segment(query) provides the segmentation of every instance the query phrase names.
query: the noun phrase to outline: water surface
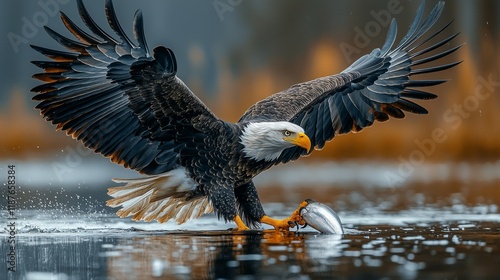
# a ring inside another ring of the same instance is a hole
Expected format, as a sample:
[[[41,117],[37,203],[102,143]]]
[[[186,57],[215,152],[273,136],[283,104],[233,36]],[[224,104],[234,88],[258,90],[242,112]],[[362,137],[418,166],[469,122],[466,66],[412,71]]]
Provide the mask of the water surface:
[[[398,186],[388,187],[374,183],[346,182],[340,184],[310,181],[293,184],[280,184],[279,180],[290,180],[288,171],[279,170],[266,186],[266,176],[260,179],[259,191],[267,214],[276,217],[287,217],[304,198],[311,198],[325,203],[337,211],[346,229],[345,235],[322,235],[309,227],[284,233],[267,228],[245,232],[236,232],[230,229],[233,225],[218,221],[213,214],[179,225],[172,223],[138,223],[116,217],[113,209],[105,207],[105,190],[111,183],[106,181],[100,185],[56,185],[32,187],[19,185],[16,214],[16,272],[8,272],[5,265],[0,266],[0,279],[259,279],[500,279],[500,225],[498,179],[484,180],[414,180]],[[1,253],[9,252],[8,213],[4,206],[0,213],[2,223],[0,227]]]

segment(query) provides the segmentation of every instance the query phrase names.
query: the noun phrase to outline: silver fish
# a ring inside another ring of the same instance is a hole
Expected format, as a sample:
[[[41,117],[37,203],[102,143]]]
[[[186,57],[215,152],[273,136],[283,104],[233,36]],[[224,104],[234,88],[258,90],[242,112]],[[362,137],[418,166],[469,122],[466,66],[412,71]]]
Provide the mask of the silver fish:
[[[317,202],[311,199],[306,199],[307,205],[300,209],[300,215],[306,224],[319,231],[322,233],[331,234],[343,234],[344,232],[341,221],[337,214],[330,208],[323,203]]]

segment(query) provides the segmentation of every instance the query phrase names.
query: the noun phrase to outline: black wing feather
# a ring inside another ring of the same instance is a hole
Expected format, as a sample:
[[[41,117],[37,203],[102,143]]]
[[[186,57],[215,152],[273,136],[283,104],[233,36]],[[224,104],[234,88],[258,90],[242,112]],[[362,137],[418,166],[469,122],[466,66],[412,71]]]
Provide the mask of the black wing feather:
[[[195,121],[203,114],[203,125],[219,121],[194,94],[176,77],[177,65],[173,51],[164,47],[154,48],[153,57],[149,54],[144,33],[142,16],[139,10],[134,16],[133,31],[138,43],[134,43],[125,33],[118,20],[111,1],[107,0],[105,6],[108,23],[119,39],[113,38],[95,23],[83,4],[82,0],[77,0],[79,13],[84,23],[93,34],[86,33],[62,12],[61,19],[68,30],[75,36],[76,40],[65,37],[48,27],[44,27],[50,36],[71,52],[67,52],[32,46],[37,51],[54,61],[36,61],[32,63],[45,71],[34,75],[34,77],[47,83],[32,88],[32,92],[39,93],[32,98],[40,102],[37,107],[46,119],[75,138],[82,141],[85,146],[110,158],[115,162],[147,174],[156,174],[166,172],[180,165],[179,156],[181,149],[187,145],[179,140],[177,129],[180,123],[191,131],[197,131],[189,126],[200,125]]]
[[[81,0],[77,1],[78,10],[80,14],[80,16],[86,26],[95,34],[111,44],[116,45],[120,44],[120,42],[115,39],[108,34],[99,27],[95,22],[88,12],[86,8]]]
[[[87,33],[77,26],[65,13],[61,12],[60,11],[62,21],[68,30],[80,41],[86,44],[90,45],[94,45],[98,44],[103,43],[102,39],[100,39]]]
[[[78,54],[73,52],[68,52],[50,49],[37,46],[32,46],[33,50],[34,49],[40,53],[56,61],[61,62],[69,62],[73,61],[77,58]]]
[[[87,44],[75,41],[68,38],[62,35],[50,28],[46,26],[44,26],[44,28],[49,35],[50,36],[60,44],[70,50],[81,53],[86,53],[85,48],[89,46]]]
[[[257,103],[247,110],[239,121],[244,122],[261,119],[292,122],[303,127],[314,147],[321,148],[336,135],[361,130],[365,127],[371,126],[375,120],[386,121],[389,117],[404,118],[404,111],[419,114],[427,114],[427,109],[407,99],[433,99],[436,95],[416,89],[441,84],[446,80],[414,80],[409,78],[419,74],[430,73],[446,70],[461,62],[455,62],[417,69],[415,66],[438,60],[456,51],[460,46],[448,48],[432,55],[424,56],[444,46],[458,35],[454,34],[427,47],[417,51],[421,47],[443,32],[451,24],[447,24],[425,38],[422,37],[436,24],[444,8],[444,1],[440,1],[423,21],[425,3],[423,0],[407,33],[394,49],[397,30],[396,20],[391,21],[386,40],[381,49],[375,49],[371,53],[360,58],[340,74],[317,79],[294,86],[284,91],[275,94]],[[301,155],[305,155],[307,151],[295,147],[284,151],[277,162],[285,162],[296,159]],[[323,114],[329,118],[320,118]]]
[[[129,50],[128,54],[129,53],[131,48],[136,48],[135,44],[131,41],[125,33],[119,22],[114,9],[113,4],[111,0],[106,0],[105,5],[105,11],[108,18],[109,25],[122,41],[122,44],[117,45],[121,47],[125,47]]]
[[[134,16],[133,27],[134,36],[137,41],[138,41],[139,45],[139,49],[146,50],[148,49],[147,44],[145,37],[143,25],[143,18],[141,10],[137,10]]]

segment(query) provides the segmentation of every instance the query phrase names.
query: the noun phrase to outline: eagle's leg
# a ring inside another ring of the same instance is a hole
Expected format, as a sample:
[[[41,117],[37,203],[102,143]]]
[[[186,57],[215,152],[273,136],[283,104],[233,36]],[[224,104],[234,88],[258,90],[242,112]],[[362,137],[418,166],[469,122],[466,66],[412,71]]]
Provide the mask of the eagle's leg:
[[[305,221],[301,218],[300,213],[301,209],[307,205],[307,201],[303,201],[295,211],[288,217],[284,219],[278,219],[270,218],[269,216],[265,215],[261,218],[260,222],[263,223],[271,225],[277,230],[289,230],[290,227],[294,227],[296,223],[301,225],[305,225]]]
[[[237,214],[236,199],[234,189],[231,187],[220,187],[218,188],[210,188],[207,190],[207,195],[216,213],[219,218],[223,217],[226,222],[233,220],[237,226],[237,230],[249,230],[248,226],[242,221],[241,217]]]
[[[256,227],[261,223],[267,224],[272,226],[277,230],[289,230],[290,227],[294,227],[296,223],[302,225],[306,224],[305,223],[300,216],[300,209],[308,204],[306,202],[302,202],[296,210],[287,218],[281,220],[272,218],[266,215],[260,201],[256,188],[251,180],[249,183],[236,187],[234,191],[240,214],[244,217],[246,223],[251,226]]]
[[[246,184],[236,187],[234,191],[238,207],[238,212],[243,218],[246,224],[253,228],[260,228],[260,220],[265,214],[264,210],[262,206],[255,186],[252,181],[251,181]]]
[[[237,230],[249,230],[249,229],[242,220],[239,215],[236,215],[234,219],[232,220],[236,223],[237,227]]]

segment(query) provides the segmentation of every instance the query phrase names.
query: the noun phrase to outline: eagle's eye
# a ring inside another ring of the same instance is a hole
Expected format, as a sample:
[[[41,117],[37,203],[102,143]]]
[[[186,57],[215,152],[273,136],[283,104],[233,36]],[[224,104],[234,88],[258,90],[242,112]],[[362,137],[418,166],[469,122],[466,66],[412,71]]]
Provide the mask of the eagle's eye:
[[[283,133],[284,136],[289,137],[292,133],[290,131],[286,130],[284,130]]]

